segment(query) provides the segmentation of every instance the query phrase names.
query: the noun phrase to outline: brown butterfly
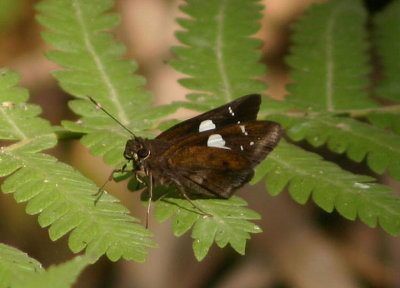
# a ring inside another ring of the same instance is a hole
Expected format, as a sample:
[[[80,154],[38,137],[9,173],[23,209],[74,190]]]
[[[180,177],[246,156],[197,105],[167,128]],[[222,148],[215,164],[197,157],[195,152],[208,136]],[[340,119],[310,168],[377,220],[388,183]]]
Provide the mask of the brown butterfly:
[[[187,120],[178,124],[163,132],[154,139],[141,138],[136,136],[105,110],[94,100],[89,99],[109,115],[133,135],[132,139],[127,141],[124,153],[126,159],[133,162],[133,170],[139,182],[143,183],[142,178],[148,177],[149,204],[151,202],[154,184],[173,184],[181,194],[196,207],[186,194],[197,194],[207,198],[228,198],[239,188],[251,180],[254,174],[254,167],[264,159],[278,143],[281,136],[281,128],[279,124],[271,121],[256,121],[257,115],[261,101],[261,96],[257,94],[252,94],[237,99],[229,103]],[[126,165],[122,168],[113,172],[127,172]],[[200,209],[202,213],[207,214]]]

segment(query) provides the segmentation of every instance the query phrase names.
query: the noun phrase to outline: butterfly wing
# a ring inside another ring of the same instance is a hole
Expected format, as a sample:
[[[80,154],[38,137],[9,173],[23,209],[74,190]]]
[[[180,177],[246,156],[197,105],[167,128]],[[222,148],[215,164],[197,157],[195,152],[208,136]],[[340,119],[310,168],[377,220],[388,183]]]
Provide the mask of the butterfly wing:
[[[281,136],[281,128],[279,124],[271,121],[252,121],[237,125],[230,125],[217,129],[195,134],[182,138],[163,152],[162,157],[166,159],[172,158],[173,159],[186,158],[190,159],[191,154],[184,154],[189,148],[195,146],[202,150],[196,150],[201,155],[206,155],[206,150],[212,148],[218,148],[217,151],[231,153],[239,154],[247,160],[252,168],[264,159],[267,155],[278,143]],[[224,155],[224,157],[229,158],[229,155]]]
[[[172,141],[176,143],[178,139],[188,137],[189,135],[201,133],[209,130],[216,129],[232,124],[236,124],[256,120],[257,115],[261,101],[261,96],[258,94],[251,94],[237,99],[227,104],[214,109],[182,122],[165,131],[156,137],[156,139],[168,142]]]
[[[237,125],[231,125],[221,128],[216,131],[211,130],[184,138],[177,144],[164,151],[162,157],[166,159],[170,170],[177,172],[175,175],[179,175],[179,182],[190,189],[201,194],[210,196],[227,198],[231,196],[234,191],[242,186],[250,180],[254,173],[253,168],[269,154],[278,142],[281,135],[280,125],[274,122],[268,121],[252,121]]]

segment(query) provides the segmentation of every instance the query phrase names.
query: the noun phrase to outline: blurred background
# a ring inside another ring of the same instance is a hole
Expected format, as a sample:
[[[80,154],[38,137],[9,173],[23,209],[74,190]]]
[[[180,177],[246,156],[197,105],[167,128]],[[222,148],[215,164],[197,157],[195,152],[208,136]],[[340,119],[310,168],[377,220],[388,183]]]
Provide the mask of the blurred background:
[[[261,183],[250,189],[243,188],[238,194],[249,202],[249,206],[263,216],[257,223],[265,232],[252,236],[248,243],[246,256],[240,256],[229,247],[220,249],[213,246],[208,256],[200,263],[193,257],[191,237],[188,233],[180,238],[173,237],[169,222],[157,223],[150,215],[150,226],[160,247],[151,250],[146,263],[138,263],[121,260],[114,264],[104,257],[98,262],[85,270],[74,287],[193,287],[396,287],[400,287],[400,239],[388,235],[379,228],[371,229],[358,221],[347,221],[335,213],[327,214],[312,203],[301,206],[292,201],[285,191],[275,198],[266,193],[265,186]],[[125,43],[127,50],[125,57],[138,61],[140,67],[137,72],[147,79],[147,88],[153,93],[155,104],[166,104],[174,100],[183,100],[187,91],[176,82],[182,76],[166,64],[171,57],[170,47],[178,44],[173,32],[180,29],[174,19],[182,15],[178,8],[182,1],[172,0],[115,0],[116,5],[113,10],[121,15],[121,24],[112,32],[118,41]],[[49,73],[59,67],[45,59],[44,52],[48,48],[40,38],[41,28],[35,20],[34,4],[38,1],[28,0],[0,0],[0,67],[7,67],[22,74],[20,86],[30,89],[30,101],[41,106],[43,110],[42,116],[55,125],[60,125],[60,121],[65,119],[74,120],[78,118],[67,109],[68,97],[57,85]],[[265,94],[277,99],[285,98],[285,86],[289,81],[284,59],[289,43],[289,27],[314,0],[263,0],[265,7],[261,30],[256,36],[264,40],[262,61],[269,67],[265,79],[269,87]],[[0,194],[0,242],[16,247],[38,260],[46,267],[71,259],[74,255],[68,249],[66,236],[54,243],[50,241],[46,230],[39,227],[36,216],[29,216],[24,213],[25,204],[17,205],[12,196]],[[87,176],[101,185],[113,168],[104,164],[101,158],[93,158],[78,141],[61,141],[57,147],[49,152],[60,160],[73,166]],[[108,190],[122,201],[132,212],[134,216],[144,219],[145,209],[140,203],[138,193],[128,193],[124,183],[110,183]],[[366,1],[366,5],[372,13],[379,11],[388,1]],[[339,155],[329,156],[355,171],[361,168]],[[399,185],[383,175],[379,180],[400,190]],[[177,117],[182,119],[192,116],[183,110]],[[371,173],[363,169],[359,173]]]

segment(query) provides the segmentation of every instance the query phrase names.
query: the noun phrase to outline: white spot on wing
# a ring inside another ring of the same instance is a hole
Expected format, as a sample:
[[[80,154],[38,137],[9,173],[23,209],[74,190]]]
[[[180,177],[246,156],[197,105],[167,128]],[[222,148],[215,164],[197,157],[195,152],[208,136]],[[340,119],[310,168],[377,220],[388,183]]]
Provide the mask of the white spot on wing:
[[[251,146],[255,145],[254,144],[254,142],[252,141],[248,144]]]
[[[199,132],[202,132],[215,129],[216,127],[216,126],[213,122],[212,120],[205,120],[201,122],[199,126]]]
[[[245,150],[244,149],[242,145],[240,145],[240,146],[241,151]]]
[[[225,145],[226,142],[225,141],[220,134],[214,134],[210,135],[207,142],[207,146],[209,147],[213,147],[225,149],[231,150],[229,149],[232,149],[226,146]]]
[[[239,127],[241,128],[242,133],[246,136],[248,136],[248,134],[246,130],[244,125],[240,125]]]
[[[354,186],[355,187],[363,189],[369,189],[370,187],[369,185],[361,183],[356,182],[353,184]]]
[[[232,109],[230,105],[228,108],[228,110],[231,115],[232,116],[236,115],[235,114]]]

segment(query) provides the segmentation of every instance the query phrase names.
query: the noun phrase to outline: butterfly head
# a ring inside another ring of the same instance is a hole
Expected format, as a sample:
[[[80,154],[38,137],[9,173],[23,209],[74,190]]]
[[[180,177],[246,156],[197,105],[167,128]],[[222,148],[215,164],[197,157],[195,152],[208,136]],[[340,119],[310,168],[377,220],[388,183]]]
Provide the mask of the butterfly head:
[[[150,155],[150,150],[147,146],[144,139],[143,139],[139,137],[135,137],[132,139],[127,141],[124,153],[124,157],[129,161],[133,161],[139,165],[143,163]]]

